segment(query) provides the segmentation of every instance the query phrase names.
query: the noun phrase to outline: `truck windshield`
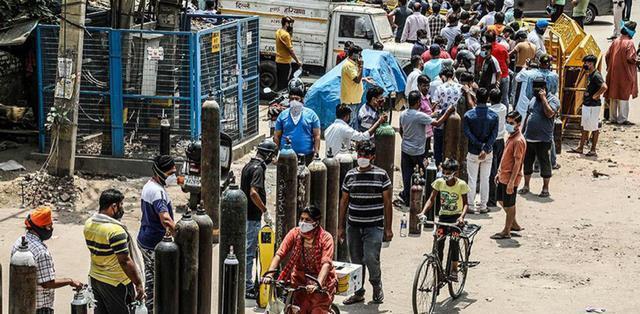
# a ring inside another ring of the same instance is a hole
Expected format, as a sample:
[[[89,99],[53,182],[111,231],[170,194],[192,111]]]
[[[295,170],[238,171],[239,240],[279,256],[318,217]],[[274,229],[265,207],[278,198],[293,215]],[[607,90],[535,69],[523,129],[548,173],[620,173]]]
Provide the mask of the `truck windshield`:
[[[376,28],[379,33],[379,36],[381,40],[383,40],[388,39],[393,37],[393,32],[389,23],[387,16],[382,14],[377,14],[379,15],[373,15],[372,17]]]

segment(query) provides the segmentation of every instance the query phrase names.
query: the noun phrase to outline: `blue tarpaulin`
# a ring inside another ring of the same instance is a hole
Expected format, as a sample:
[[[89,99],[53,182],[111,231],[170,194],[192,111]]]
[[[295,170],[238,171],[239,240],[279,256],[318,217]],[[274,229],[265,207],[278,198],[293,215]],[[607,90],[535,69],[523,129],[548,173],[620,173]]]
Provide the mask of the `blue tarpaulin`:
[[[324,75],[311,86],[308,91],[305,98],[305,107],[314,110],[319,117],[322,129],[326,129],[335,119],[335,107],[340,104],[341,73],[342,65],[347,61],[343,61]],[[406,76],[395,58],[391,53],[383,51],[368,50],[364,50],[362,54],[363,60],[363,77],[370,77],[376,84],[384,89],[386,95],[392,92],[404,92],[406,81]],[[363,81],[364,85],[363,102],[365,101],[366,90],[373,85]]]

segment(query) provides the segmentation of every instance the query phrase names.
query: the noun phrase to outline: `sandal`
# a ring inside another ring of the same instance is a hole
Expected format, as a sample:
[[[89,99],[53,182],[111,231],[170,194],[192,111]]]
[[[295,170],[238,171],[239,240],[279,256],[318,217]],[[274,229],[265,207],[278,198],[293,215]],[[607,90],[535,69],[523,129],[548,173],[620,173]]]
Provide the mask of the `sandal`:
[[[352,296],[344,300],[343,303],[345,305],[350,305],[358,303],[364,302],[365,298],[363,297],[365,296],[353,295]]]
[[[525,187],[521,188],[519,191],[518,189],[518,194],[522,195],[527,194],[530,192],[529,187]]]
[[[523,228],[522,226],[520,229],[511,228],[511,231],[516,232],[520,232],[525,230],[524,226]]]
[[[590,157],[596,157],[598,156],[596,152],[594,151],[589,151],[589,152],[585,154],[585,156]]]
[[[632,122],[631,122],[627,120],[628,121],[625,121],[619,124],[622,124],[620,125],[631,126],[636,124]]]
[[[497,233],[491,236],[490,235],[490,239],[497,240],[505,239],[509,239],[512,237],[509,235],[505,235],[501,233]]]
[[[573,148],[571,149],[567,152],[572,153],[579,154],[583,154],[583,151],[577,149],[577,148]]]
[[[543,191],[537,196],[541,198],[546,198],[550,197],[550,193],[547,191]]]

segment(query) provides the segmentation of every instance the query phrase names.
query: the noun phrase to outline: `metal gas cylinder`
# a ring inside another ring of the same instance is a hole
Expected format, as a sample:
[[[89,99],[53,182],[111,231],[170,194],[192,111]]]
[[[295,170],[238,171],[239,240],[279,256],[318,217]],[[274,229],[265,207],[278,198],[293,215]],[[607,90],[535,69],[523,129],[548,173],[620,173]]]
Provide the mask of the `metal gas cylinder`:
[[[299,154],[298,157],[297,180],[296,212],[296,218],[300,215],[301,210],[309,206],[310,200],[310,190],[311,180],[309,168],[305,164],[305,159],[304,155]]]
[[[198,207],[196,213],[192,218],[197,223],[199,230],[199,251],[198,255],[199,259],[198,276],[198,314],[209,314],[211,313],[212,269],[213,230],[213,223],[207,213],[202,207]]]
[[[449,158],[457,160],[459,159],[458,152],[458,148],[460,141],[461,119],[460,115],[454,111],[448,118],[445,125],[444,132],[444,139],[443,143],[444,147],[443,154],[443,160]]]
[[[327,197],[326,199],[327,189],[327,168],[317,154],[313,161],[309,164],[308,169],[310,173],[310,184],[309,189],[310,199],[309,206],[314,206],[320,209],[321,215],[321,225],[324,229],[326,225],[326,205]]]
[[[388,123],[383,123],[376,131],[375,137],[376,157],[372,163],[386,171],[393,186],[395,165],[395,135],[396,133],[393,127]]]
[[[297,201],[296,197],[292,197],[292,191],[297,191],[297,166],[298,162],[296,154],[291,147],[290,142],[286,139],[287,142],[280,151],[278,156],[276,173],[276,223],[275,227],[276,237],[276,247],[279,247],[283,239],[287,232],[296,226],[296,211]]]
[[[417,215],[422,211],[423,189],[424,179],[423,179],[420,167],[416,165],[414,169],[414,173],[412,176],[412,185],[410,191],[410,204],[409,227],[409,234],[420,234],[420,230]]]
[[[21,245],[15,253],[11,256],[10,263],[9,288],[9,314],[16,314],[35,313],[36,309],[36,288],[37,282],[36,265],[34,257],[30,251],[25,236],[23,236]]]
[[[340,169],[339,185],[341,190],[346,174],[353,168],[353,159],[351,155],[344,145],[336,158],[338,161]],[[347,241],[340,241],[336,236],[336,242],[337,242],[335,255],[337,261],[344,262],[350,262],[350,256]],[[346,229],[346,218],[344,224],[345,225],[336,227],[336,234],[339,227]],[[339,199],[342,197],[340,196],[337,198]],[[343,193],[338,193],[340,195]],[[339,210],[338,213],[339,216]]]
[[[179,295],[179,312],[182,314],[193,314],[197,313],[198,281],[199,257],[198,258],[199,246],[199,233],[198,224],[192,219],[191,212],[187,211],[177,223],[175,241],[180,249],[180,283],[178,288],[180,292]]]
[[[327,169],[326,207],[325,222],[325,230],[331,234],[335,241],[337,236],[338,222],[338,210],[341,187],[340,186],[340,164],[338,160],[333,157],[331,149],[329,149],[326,157],[323,162]]]
[[[162,241],[157,244],[154,250],[155,257],[154,274],[154,307],[153,309],[155,314],[175,314],[179,313],[179,295],[180,289],[176,289],[176,283],[180,283],[180,249],[171,236],[165,235]]]

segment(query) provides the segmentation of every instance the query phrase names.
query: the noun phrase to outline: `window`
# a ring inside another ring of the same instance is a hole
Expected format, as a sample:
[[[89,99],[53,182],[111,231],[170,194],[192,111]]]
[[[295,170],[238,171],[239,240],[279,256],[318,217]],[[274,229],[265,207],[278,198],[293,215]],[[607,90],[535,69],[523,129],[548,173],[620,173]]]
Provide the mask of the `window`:
[[[340,16],[339,31],[339,37],[369,39],[373,39],[373,29],[370,18],[369,16],[343,15]]]

